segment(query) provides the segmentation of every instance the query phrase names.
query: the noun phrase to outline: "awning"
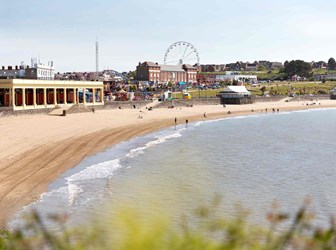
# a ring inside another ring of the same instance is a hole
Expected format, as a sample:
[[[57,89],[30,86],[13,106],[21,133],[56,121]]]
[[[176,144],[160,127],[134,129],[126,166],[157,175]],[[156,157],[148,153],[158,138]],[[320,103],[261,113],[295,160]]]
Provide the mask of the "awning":
[[[250,93],[246,88],[245,86],[228,86],[221,92],[227,92],[242,93]]]

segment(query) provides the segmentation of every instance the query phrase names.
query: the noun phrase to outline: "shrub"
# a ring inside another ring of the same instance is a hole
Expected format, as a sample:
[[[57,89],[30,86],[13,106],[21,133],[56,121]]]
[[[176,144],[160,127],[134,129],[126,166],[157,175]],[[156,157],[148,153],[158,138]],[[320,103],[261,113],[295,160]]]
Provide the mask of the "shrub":
[[[123,209],[112,217],[102,219],[101,223],[93,221],[86,226],[70,229],[65,227],[66,216],[54,216],[50,217],[60,225],[60,232],[49,231],[37,213],[33,212],[24,229],[16,231],[2,231],[0,235],[0,249],[125,249],[129,250],[172,249],[269,249],[336,249],[335,221],[331,221],[330,227],[323,229],[314,227],[312,219],[313,215],[309,212],[307,202],[292,218],[275,207],[267,216],[269,223],[268,229],[247,224],[248,212],[240,207],[236,208],[237,215],[231,219],[226,219],[222,217],[218,210],[220,203],[220,199],[216,197],[210,206],[199,207],[190,216],[183,216],[179,226],[173,225],[166,216],[158,215],[151,215],[144,217],[131,210]],[[285,231],[278,229],[286,223]]]

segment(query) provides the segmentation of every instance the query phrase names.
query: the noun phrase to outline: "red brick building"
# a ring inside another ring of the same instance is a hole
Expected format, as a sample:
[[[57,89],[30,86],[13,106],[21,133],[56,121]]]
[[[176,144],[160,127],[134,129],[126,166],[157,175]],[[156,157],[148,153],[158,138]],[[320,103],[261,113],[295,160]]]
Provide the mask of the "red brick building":
[[[187,64],[181,65],[161,65],[157,63],[150,62],[139,63],[137,69],[136,80],[143,81],[147,81],[157,83],[166,83],[170,82],[175,83],[181,82],[194,83],[197,81],[197,68]]]

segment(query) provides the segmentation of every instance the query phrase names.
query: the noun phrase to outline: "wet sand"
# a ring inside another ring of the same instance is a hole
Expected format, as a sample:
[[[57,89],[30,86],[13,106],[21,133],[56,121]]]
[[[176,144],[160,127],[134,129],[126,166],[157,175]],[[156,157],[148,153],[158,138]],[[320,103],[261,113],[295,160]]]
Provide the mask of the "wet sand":
[[[64,117],[43,115],[25,115],[0,118],[0,133],[1,137],[0,150],[0,225],[5,226],[5,222],[22,207],[39,198],[41,194],[47,190],[49,184],[67,170],[73,167],[86,157],[106,149],[119,142],[167,127],[175,125],[175,116],[178,124],[185,123],[186,119],[190,122],[200,120],[221,118],[229,116],[248,115],[263,112],[272,113],[272,109],[283,111],[336,107],[336,101],[330,100],[317,101],[322,105],[306,105],[307,102],[275,102],[259,103],[248,105],[227,105],[225,108],[221,105],[194,106],[189,108],[161,109],[155,109],[151,111],[144,109],[99,110],[94,113],[88,113],[72,114]],[[232,114],[227,114],[229,110]],[[144,117],[139,120],[139,116]],[[206,118],[203,117],[206,112]]]

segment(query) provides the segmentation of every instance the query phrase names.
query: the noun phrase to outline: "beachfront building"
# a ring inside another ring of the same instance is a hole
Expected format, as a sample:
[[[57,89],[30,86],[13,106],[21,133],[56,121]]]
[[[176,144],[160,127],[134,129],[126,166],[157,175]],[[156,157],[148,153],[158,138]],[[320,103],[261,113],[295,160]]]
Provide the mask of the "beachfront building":
[[[175,83],[183,82],[190,83],[197,83],[197,68],[187,64],[179,65],[163,65],[147,61],[143,63],[139,63],[136,70],[137,74],[136,76],[136,80],[143,81],[147,81],[151,83],[167,84],[168,82]]]
[[[103,99],[104,87],[103,82],[79,81],[65,81],[43,80],[10,79],[0,79],[0,107],[8,107],[15,111],[18,110],[26,110],[50,108],[54,108],[60,104],[65,104],[70,105],[82,103],[82,104],[91,106],[102,105],[104,104]]]
[[[225,75],[216,75],[216,81],[219,82],[223,81],[227,81],[234,82],[232,81],[244,82],[248,82],[257,83],[258,81],[257,76],[255,75],[243,75],[239,74],[236,72],[227,71]]]
[[[219,92],[220,100],[221,104],[250,104],[254,102],[254,100],[250,91],[247,90],[245,86],[227,86],[223,91]]]
[[[17,78],[24,79],[28,79],[49,80],[54,80],[54,71],[53,62],[51,61],[47,63],[49,64],[43,64],[35,58],[31,58],[31,66],[25,65],[23,61],[20,66],[8,66],[6,69],[3,65],[0,70],[0,78],[3,79],[13,79]]]

